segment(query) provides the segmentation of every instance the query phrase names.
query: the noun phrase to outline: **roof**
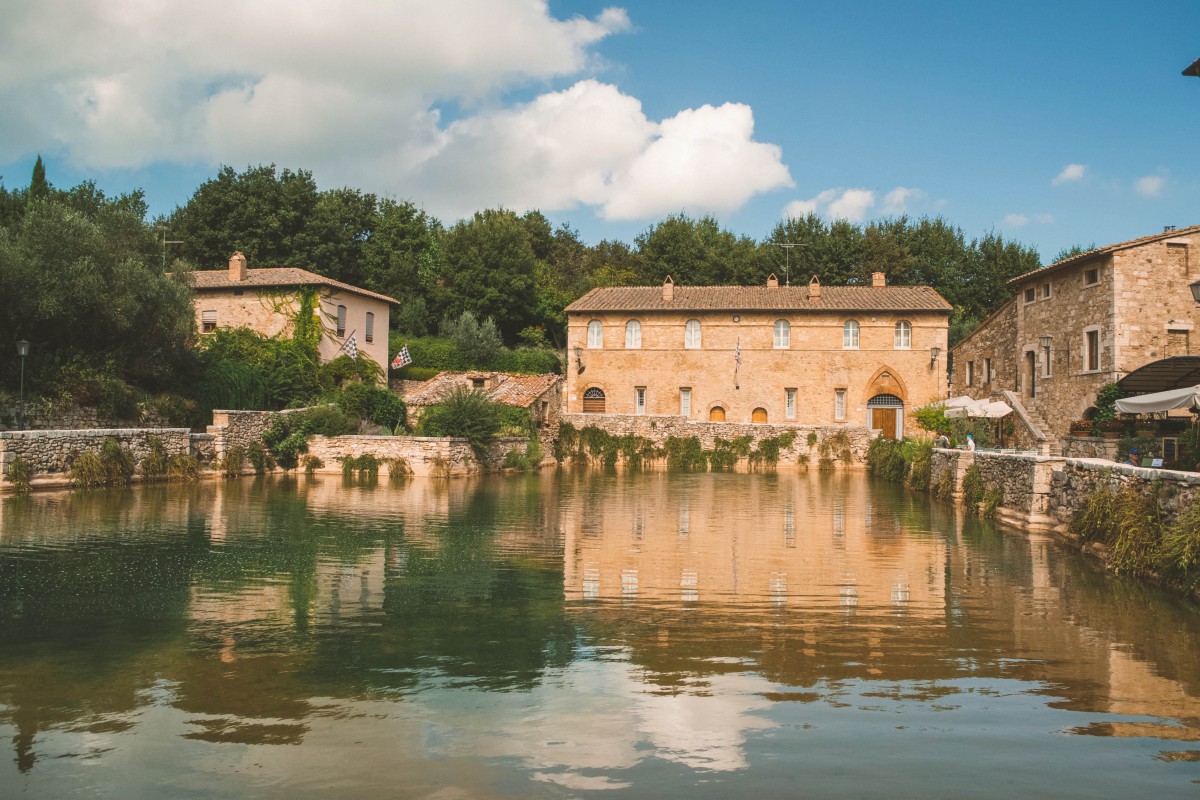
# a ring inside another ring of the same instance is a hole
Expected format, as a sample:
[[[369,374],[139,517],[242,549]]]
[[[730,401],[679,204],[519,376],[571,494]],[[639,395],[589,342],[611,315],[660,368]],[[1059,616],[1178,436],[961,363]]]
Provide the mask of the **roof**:
[[[1116,383],[1127,393],[1140,393],[1157,392],[1200,385],[1200,356],[1175,356],[1148,363],[1126,375]]]
[[[373,292],[298,268],[278,267],[248,269],[246,279],[239,281],[231,280],[228,269],[199,270],[189,273],[191,285],[197,290],[222,290],[252,287],[279,287],[324,286],[379,300],[394,305],[399,305],[399,301],[386,295]]]
[[[1040,276],[1052,271],[1075,265],[1122,250],[1180,236],[1184,236],[1200,232],[1200,225],[1185,228],[1168,230],[1163,232],[1094,249],[1062,260],[1010,279],[1007,284],[1016,284],[1034,276]]]
[[[918,311],[949,312],[952,306],[929,286],[821,286],[819,297],[809,297],[809,286],[717,286],[707,287],[674,285],[672,301],[664,301],[662,286],[596,288],[566,307],[568,313],[611,311],[749,311],[763,310],[797,312],[846,311]]]
[[[561,380],[561,376],[550,374],[527,375],[496,372],[443,372],[406,394],[404,399],[408,406],[428,406],[441,402],[457,388],[471,388],[473,380],[496,380],[496,385],[483,390],[492,401],[505,405],[522,408],[527,408],[548,390]]]

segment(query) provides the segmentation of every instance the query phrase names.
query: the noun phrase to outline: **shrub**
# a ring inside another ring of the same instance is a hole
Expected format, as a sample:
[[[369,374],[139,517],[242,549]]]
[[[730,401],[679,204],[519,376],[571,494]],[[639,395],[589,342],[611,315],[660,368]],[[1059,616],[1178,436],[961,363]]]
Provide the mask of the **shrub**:
[[[1190,590],[1194,591],[1200,583],[1200,502],[1193,501],[1191,505],[1181,511],[1173,525],[1163,533],[1161,549],[1158,560],[1159,567],[1168,578]]]
[[[245,451],[240,447],[235,446],[227,449],[217,461],[217,469],[224,477],[229,478],[240,476],[243,468],[245,456]]]
[[[902,454],[903,442],[894,439],[878,436],[869,443],[866,457],[868,469],[874,476],[897,482],[903,482],[908,475],[909,465]]]
[[[127,448],[122,447],[115,438],[109,437],[102,441],[99,454],[105,473],[106,478],[105,483],[116,486],[123,486],[128,484],[136,469],[136,463],[132,452]]]
[[[32,471],[28,462],[22,456],[17,456],[10,463],[6,473],[7,480],[12,484],[15,491],[19,493],[26,493],[31,491],[31,483]]]
[[[503,346],[503,342],[500,332],[493,319],[489,317],[480,322],[470,311],[464,311],[457,318],[444,320],[440,332],[443,337],[450,339],[471,365],[477,368],[489,368],[493,359]]]
[[[316,470],[324,467],[324,461],[317,456],[310,454],[306,454],[301,461],[305,474],[310,475],[314,474]]]
[[[806,438],[807,445],[811,448],[817,444],[818,440],[818,434],[814,431],[810,431]]]
[[[107,479],[107,471],[98,453],[91,451],[84,451],[73,458],[69,471],[69,479],[72,486],[79,489],[89,489],[103,485]]]
[[[263,474],[275,468],[276,463],[272,455],[266,448],[262,442],[255,441],[251,443],[247,449],[247,457],[253,467],[256,474]]]
[[[983,498],[983,506],[981,515],[985,518],[989,519],[993,519],[997,516],[998,508],[1003,503],[1003,492],[998,488],[990,488],[985,491]]]
[[[906,440],[904,452],[906,458],[909,462],[909,483],[912,488],[919,490],[928,489],[931,476],[931,468],[933,441],[926,439]]]
[[[320,366],[317,372],[317,379],[320,386],[326,389],[340,389],[348,385],[359,384],[373,387],[379,384],[383,377],[383,369],[370,358],[351,359],[348,355],[343,354]]]
[[[707,467],[708,459],[697,437],[668,437],[665,446],[668,468],[685,471],[704,471]]]
[[[389,476],[408,476],[414,474],[411,466],[405,458],[401,457],[396,457],[388,461]]]
[[[199,461],[194,455],[181,453],[171,457],[168,465],[167,474],[168,481],[175,482],[190,483],[196,481],[199,476]]]
[[[1122,488],[1116,495],[1115,510],[1116,536],[1110,545],[1109,561],[1116,569],[1142,573],[1152,572],[1159,562],[1159,551],[1163,535],[1164,525],[1158,500],[1158,491],[1143,492],[1131,485]]]
[[[426,367],[417,367],[409,365],[393,372],[394,376],[402,380],[419,381],[426,381],[442,373],[441,369]]]
[[[966,471],[963,478],[962,491],[964,504],[969,508],[975,510],[984,499],[985,489],[981,474],[973,463]]]
[[[379,467],[383,460],[372,454],[363,454],[356,457],[352,456],[342,457],[341,460],[343,472],[343,477],[352,478],[356,473],[359,477],[374,478],[378,476]]]
[[[420,429],[423,435],[465,438],[477,454],[481,454],[494,442],[501,427],[501,413],[499,407],[482,392],[460,388],[454,391],[442,402],[426,409],[420,420]]]
[[[164,444],[161,437],[152,436],[147,438],[148,455],[140,462],[140,470],[145,480],[156,480],[165,478],[169,461]]]
[[[505,455],[502,466],[507,469],[516,469],[523,472],[530,470],[532,465],[523,451],[517,450],[510,450]]]

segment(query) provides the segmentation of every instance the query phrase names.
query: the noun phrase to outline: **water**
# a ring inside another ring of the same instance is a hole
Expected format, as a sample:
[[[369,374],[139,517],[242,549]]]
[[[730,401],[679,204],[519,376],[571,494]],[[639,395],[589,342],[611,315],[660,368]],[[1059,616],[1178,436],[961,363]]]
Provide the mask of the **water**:
[[[1006,532],[862,475],[616,474],[583,471],[520,477],[362,485],[322,476],[0,499],[0,743],[0,797],[175,798],[246,797],[464,798],[565,797],[1195,797],[1200,791],[1200,618],[1195,604],[1101,572],[1047,537]]]

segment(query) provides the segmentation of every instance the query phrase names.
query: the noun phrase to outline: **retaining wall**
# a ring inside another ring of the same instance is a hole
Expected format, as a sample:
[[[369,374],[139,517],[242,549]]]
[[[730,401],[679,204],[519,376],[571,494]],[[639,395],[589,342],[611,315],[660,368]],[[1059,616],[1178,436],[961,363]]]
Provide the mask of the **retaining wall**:
[[[875,434],[863,427],[841,426],[788,426],[784,425],[693,421],[681,416],[592,414],[562,414],[560,422],[568,422],[578,429],[590,426],[599,428],[614,436],[632,435],[646,438],[657,445],[663,445],[669,437],[687,438],[696,437],[704,449],[713,449],[717,437],[728,441],[743,436],[750,436],[754,447],[763,439],[777,437],[791,431],[797,433],[793,444],[780,452],[780,464],[816,464],[818,460],[820,443],[830,436],[843,431],[849,435],[853,467],[864,466],[867,447]],[[817,434],[817,443],[810,446],[807,439],[810,433]]]
[[[395,436],[315,436],[309,441],[308,453],[321,459],[324,464],[317,473],[340,473],[342,469],[341,459],[369,454],[385,461],[403,459],[413,474],[419,476],[448,477],[474,474],[497,467],[510,449],[524,450],[527,439],[501,439],[494,443],[481,464],[466,439]],[[380,469],[381,474],[390,474],[390,465],[385,463]]]
[[[113,438],[123,447],[128,448],[138,463],[149,454],[149,438],[154,437],[161,439],[168,457],[191,452],[191,434],[187,428],[158,429],[103,429],[50,431],[38,430],[0,432],[0,489],[12,487],[7,478],[8,467],[19,456],[29,465],[35,486],[63,486],[69,483],[67,474],[76,456],[85,451],[98,451],[106,438]]]

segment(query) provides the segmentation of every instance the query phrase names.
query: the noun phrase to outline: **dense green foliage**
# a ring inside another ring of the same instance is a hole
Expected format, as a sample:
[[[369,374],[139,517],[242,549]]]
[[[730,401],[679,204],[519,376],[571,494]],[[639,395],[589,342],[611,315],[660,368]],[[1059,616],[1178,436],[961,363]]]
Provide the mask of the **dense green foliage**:
[[[483,392],[459,388],[446,397],[443,402],[429,407],[421,414],[418,432],[425,436],[465,438],[477,453],[482,453],[495,441],[503,426],[502,407],[495,403]]]
[[[752,468],[775,467],[783,450],[792,447],[796,439],[796,432],[789,431],[774,437],[763,438],[752,448],[753,436],[741,436],[729,441],[716,436],[712,449],[705,450],[697,437],[668,437],[661,446],[656,446],[653,441],[645,437],[630,435],[616,436],[594,425],[577,429],[567,421],[560,424],[554,455],[560,463],[569,459],[584,462],[596,461],[607,467],[614,466],[620,459],[629,468],[640,469],[652,461],[664,461],[669,469],[679,471],[728,471],[744,459]]]
[[[485,361],[473,360],[453,339],[437,337],[410,337],[394,331],[391,338],[391,352],[396,352],[403,346],[407,345],[413,360],[412,365],[392,372],[396,377],[415,380],[426,379],[441,371],[489,370],[526,374],[562,373],[561,359],[553,350],[533,347],[501,348]]]

